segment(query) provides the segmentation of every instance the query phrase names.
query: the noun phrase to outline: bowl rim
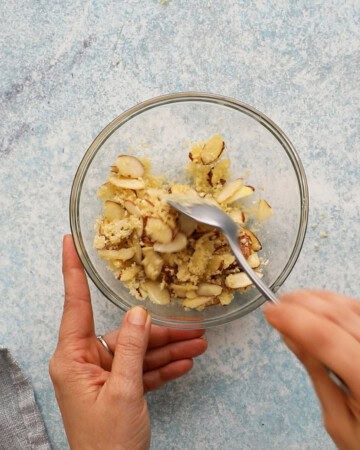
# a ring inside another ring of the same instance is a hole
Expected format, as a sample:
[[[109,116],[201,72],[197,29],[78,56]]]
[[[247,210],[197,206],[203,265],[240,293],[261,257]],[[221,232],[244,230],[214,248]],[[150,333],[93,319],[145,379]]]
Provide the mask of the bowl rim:
[[[76,250],[87,274],[96,286],[105,297],[125,312],[130,308],[124,304],[122,299],[119,295],[115,295],[104,283],[94,267],[86,251],[81,233],[79,213],[80,197],[85,176],[90,165],[97,152],[105,142],[116,130],[134,117],[154,107],[173,103],[197,101],[219,104],[236,110],[246,114],[260,123],[280,142],[291,162],[297,178],[300,195],[300,218],[296,241],[287,263],[277,278],[270,287],[275,293],[280,287],[290,274],[298,259],[304,242],[308,223],[309,207],[309,193],[305,170],[298,154],[290,140],[277,124],[257,109],[243,102],[226,96],[204,92],[189,91],[167,94],[155,97],[135,105],[118,116],[101,131],[93,141],[82,158],[74,177],[71,190],[69,206],[70,226]],[[230,322],[251,312],[263,304],[267,300],[260,294],[243,308],[223,317],[204,318],[199,315],[199,320],[194,321],[166,318],[160,316],[152,315],[152,323],[171,328],[190,329],[208,328]]]

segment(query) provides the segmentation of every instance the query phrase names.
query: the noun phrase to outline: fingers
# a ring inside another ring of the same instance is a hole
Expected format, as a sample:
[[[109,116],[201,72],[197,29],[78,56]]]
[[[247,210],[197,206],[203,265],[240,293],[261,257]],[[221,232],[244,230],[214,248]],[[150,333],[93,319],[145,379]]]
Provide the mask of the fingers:
[[[179,330],[166,328],[153,325],[151,328],[151,333],[149,343],[149,348],[153,348],[160,347],[169,343],[199,338],[205,334],[205,330]]]
[[[110,349],[113,353],[115,352],[115,348],[119,331],[119,329],[115,329],[103,335],[103,338],[106,342]]]
[[[360,301],[345,295],[341,294],[341,295],[330,291],[324,290],[309,290],[307,291],[300,291],[300,293],[304,292],[308,292],[315,296],[317,296],[324,299],[324,300],[339,303],[339,304],[348,306],[351,309],[357,314],[360,314]],[[297,295],[296,291],[293,295]]]
[[[185,359],[176,361],[158,369],[150,371],[145,373],[143,379],[144,391],[147,392],[158,388],[164,384],[169,381],[180,377],[190,371],[193,366],[193,361],[190,359]]]
[[[127,396],[142,396],[143,392],[143,362],[148,343],[150,331],[151,321],[150,316],[144,308],[140,307],[134,307],[126,314],[119,330],[115,348],[110,379],[110,385]]]
[[[150,350],[146,353],[144,361],[144,372],[147,372],[169,364],[174,361],[185,359],[190,359],[198,356],[205,352],[208,343],[202,339],[191,339],[193,340],[179,342],[168,344],[162,347]]]
[[[63,242],[63,273],[64,279],[65,297],[63,315],[60,328],[59,336],[59,340],[68,339],[73,339],[75,340],[88,337],[94,334],[94,323],[89,290],[87,280],[83,268],[76,251],[71,235],[65,235]]]
[[[295,304],[308,310],[319,316],[323,316],[347,331],[356,339],[360,342],[360,315],[356,311],[358,306],[358,302],[349,298],[325,291],[302,291],[284,295],[281,299],[282,304],[286,303]]]
[[[148,348],[149,349],[160,347],[170,343],[175,342],[189,340],[199,338],[205,334],[205,330],[180,330],[170,329],[153,325],[152,325],[149,339]],[[103,335],[110,349],[114,352],[116,342],[118,333],[117,329]]]
[[[190,339],[186,340],[172,342],[168,338],[162,342],[170,342],[160,347],[156,347],[149,350],[149,345],[145,356],[143,370],[144,372],[158,368],[176,360],[193,358],[202,354],[207,348],[207,342],[203,339],[197,338],[191,339],[189,336],[203,334],[203,331],[189,333],[177,333],[176,335],[172,335],[166,332],[166,329],[164,329],[163,337],[167,335],[172,339],[180,339],[182,336]],[[110,370],[112,365],[113,358],[99,342],[97,342],[102,367],[106,370]],[[114,330],[103,336],[112,352],[115,352],[115,345],[119,330]],[[154,326],[152,324],[151,329],[151,333],[153,332]]]
[[[348,385],[353,394],[356,398],[360,398],[360,387],[358,381],[360,375],[358,367],[353,363],[360,360],[360,346],[358,341],[346,331],[325,317],[317,315],[301,306],[285,302],[278,305],[268,305],[265,311],[266,318],[278,331],[286,336],[302,349],[306,353],[316,359],[339,375]]]

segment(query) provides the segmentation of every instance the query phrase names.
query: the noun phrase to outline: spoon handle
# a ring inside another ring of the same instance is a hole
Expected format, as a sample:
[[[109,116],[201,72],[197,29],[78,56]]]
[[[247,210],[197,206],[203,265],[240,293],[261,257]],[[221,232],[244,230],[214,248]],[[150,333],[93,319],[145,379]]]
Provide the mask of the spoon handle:
[[[247,262],[239,247],[237,236],[225,235],[228,241],[231,249],[238,263],[243,269],[257,288],[264,296],[268,300],[278,305],[279,301],[275,295],[268,286],[264,284]],[[347,385],[337,374],[327,367],[325,365],[325,369],[329,377],[345,394],[351,395],[351,391]]]
[[[250,266],[246,260],[239,247],[238,240],[236,236],[226,236],[229,243],[231,249],[238,263],[243,269],[258,289],[264,296],[268,300],[276,304],[279,303],[278,299],[268,286],[264,284],[258,276]]]

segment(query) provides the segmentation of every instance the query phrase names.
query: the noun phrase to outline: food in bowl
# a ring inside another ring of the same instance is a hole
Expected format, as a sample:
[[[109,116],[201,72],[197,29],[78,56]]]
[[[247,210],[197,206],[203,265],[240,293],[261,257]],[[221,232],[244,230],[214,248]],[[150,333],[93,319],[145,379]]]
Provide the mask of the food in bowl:
[[[195,142],[189,153],[190,161],[187,168],[189,184],[172,183],[164,178],[152,175],[149,161],[129,155],[120,155],[112,166],[106,183],[99,188],[97,195],[104,202],[102,215],[96,219],[94,246],[101,258],[105,260],[117,279],[124,283],[134,297],[140,300],[148,299],[162,306],[178,301],[184,308],[200,310],[213,305],[229,305],[237,291],[241,292],[252,286],[252,282],[238,265],[224,236],[215,228],[199,223],[181,214],[167,204],[167,197],[175,195],[204,198],[215,204],[228,214],[239,226],[239,246],[251,267],[262,277],[263,263],[258,254],[262,247],[255,233],[247,227],[248,213],[238,201],[252,195],[255,191],[254,187],[244,184],[242,177],[230,181],[230,160],[224,157],[225,143],[220,135],[216,135],[205,142]],[[265,200],[260,199],[257,204],[257,217],[263,221],[272,215],[272,209]]]

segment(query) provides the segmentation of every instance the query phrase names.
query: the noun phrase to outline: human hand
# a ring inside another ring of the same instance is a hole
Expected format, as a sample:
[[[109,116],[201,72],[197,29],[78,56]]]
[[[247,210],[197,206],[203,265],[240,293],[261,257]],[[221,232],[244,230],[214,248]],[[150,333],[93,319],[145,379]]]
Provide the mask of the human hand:
[[[300,291],[282,297],[279,305],[268,304],[265,309],[265,316],[269,323],[281,333],[285,342],[303,364],[308,372],[320,401],[322,408],[325,427],[339,449],[344,450],[360,450],[360,302],[345,296],[325,291]],[[335,373],[341,377],[350,389],[351,394],[344,394],[328,376],[324,367],[328,367]]]
[[[63,268],[65,291],[65,300],[57,347],[50,363],[49,369],[71,449],[93,449],[144,449],[149,447],[150,437],[150,423],[144,392],[154,389],[172,379],[182,376],[192,368],[192,358],[203,353],[206,348],[206,342],[201,338],[203,331],[180,331],[152,326],[150,317],[146,310],[140,307],[135,307],[126,314],[119,329],[104,336],[105,340],[114,354],[114,358],[109,354],[96,338],[89,289],[84,271],[75,249],[71,236],[65,236],[63,244]]]

